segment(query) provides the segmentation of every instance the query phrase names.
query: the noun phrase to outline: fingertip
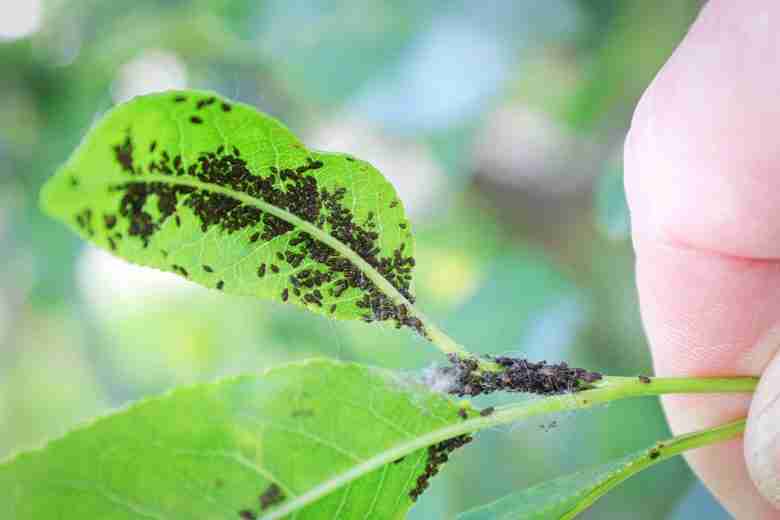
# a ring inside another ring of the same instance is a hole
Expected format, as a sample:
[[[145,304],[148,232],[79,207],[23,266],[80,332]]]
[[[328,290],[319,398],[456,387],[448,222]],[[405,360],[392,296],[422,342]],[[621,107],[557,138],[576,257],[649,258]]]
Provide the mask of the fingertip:
[[[744,2],[713,0],[706,6],[686,37],[646,91],[636,109],[626,144],[626,187],[631,207],[635,233],[743,257],[772,258],[780,256],[780,205],[776,204],[775,195],[780,189],[780,151],[776,138],[780,130],[780,19],[780,3],[768,0],[751,0]]]
[[[763,374],[750,409],[744,444],[744,454],[750,476],[762,496],[768,500],[776,508],[780,509],[780,358],[778,355],[770,364]]]

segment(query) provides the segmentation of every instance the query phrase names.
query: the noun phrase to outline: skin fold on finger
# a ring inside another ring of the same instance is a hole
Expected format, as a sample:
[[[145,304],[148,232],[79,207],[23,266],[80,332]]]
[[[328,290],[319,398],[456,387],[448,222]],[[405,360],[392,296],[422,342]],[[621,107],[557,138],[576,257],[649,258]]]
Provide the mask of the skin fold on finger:
[[[777,343],[771,341],[760,347],[765,331],[775,330],[780,302],[780,269],[774,261],[755,261],[731,258],[682,246],[651,241],[637,245],[637,282],[640,288],[643,318],[653,350],[657,374],[673,376],[755,375],[760,371],[774,353]],[[780,513],[761,497],[748,475],[744,460],[741,440],[699,450],[688,457],[694,469],[724,506],[738,518],[780,518]],[[750,396],[736,395],[665,396],[664,405],[672,430],[677,434],[708,428],[745,416],[750,404]]]
[[[625,171],[637,261],[637,278],[643,317],[658,375],[759,375],[780,345],[780,137],[780,2],[768,0],[713,0],[706,6],[684,40],[655,79],[638,106],[626,144]],[[740,440],[703,449],[689,456],[692,467],[736,518],[780,518],[780,512],[762,498],[748,476]],[[674,396],[663,401],[675,434],[710,427],[746,415],[749,404],[747,396]]]

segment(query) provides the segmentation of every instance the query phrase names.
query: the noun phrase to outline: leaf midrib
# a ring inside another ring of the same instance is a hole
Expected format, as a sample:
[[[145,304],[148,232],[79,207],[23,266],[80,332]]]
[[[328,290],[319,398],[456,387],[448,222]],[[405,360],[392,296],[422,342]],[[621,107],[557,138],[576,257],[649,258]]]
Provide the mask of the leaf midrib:
[[[407,307],[408,311],[422,321],[427,326],[426,321],[407,298],[396,289],[390,282],[346,244],[307,221],[290,212],[242,192],[214,184],[205,182],[199,180],[179,177],[173,178],[163,175],[150,173],[138,178],[130,178],[125,182],[157,182],[174,186],[179,185],[188,186],[213,192],[228,196],[280,218],[301,229],[319,241],[331,247],[361,270],[371,281],[397,305],[403,305]]]
[[[164,175],[149,173],[137,178],[126,178],[125,182],[158,182],[170,185],[182,185],[210,191],[232,197],[244,203],[272,214],[302,229],[318,240],[331,247],[350,261],[359,269],[397,306],[405,305],[408,315],[418,318],[423,326],[423,336],[437,346],[442,352],[456,354],[461,357],[471,356],[465,349],[440,329],[421,312],[382,275],[352,249],[334,237],[326,233],[312,224],[285,210],[242,192],[214,184],[205,182],[195,179],[179,177],[173,178]]]

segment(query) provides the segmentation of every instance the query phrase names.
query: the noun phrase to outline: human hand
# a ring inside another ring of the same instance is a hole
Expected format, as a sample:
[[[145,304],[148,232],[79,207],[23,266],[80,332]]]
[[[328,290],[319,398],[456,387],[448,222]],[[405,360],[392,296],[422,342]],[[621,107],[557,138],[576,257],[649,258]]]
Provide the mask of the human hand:
[[[674,396],[663,399],[668,418],[675,434],[711,427],[750,414],[743,447],[742,439],[698,450],[687,457],[693,468],[727,509],[738,518],[780,519],[780,455],[780,225],[780,3],[776,0],[712,0],[703,10],[682,43],[656,77],[637,107],[625,148],[625,180],[631,213],[642,316],[652,347],[657,375],[668,376],[763,375],[752,405],[748,396]]]

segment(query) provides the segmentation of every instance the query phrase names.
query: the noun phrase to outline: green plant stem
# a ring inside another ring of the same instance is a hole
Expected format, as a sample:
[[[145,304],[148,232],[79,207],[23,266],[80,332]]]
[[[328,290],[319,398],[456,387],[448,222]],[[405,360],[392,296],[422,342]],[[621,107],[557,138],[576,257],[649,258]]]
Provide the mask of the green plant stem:
[[[282,518],[309,503],[313,503],[328,494],[369,472],[379,468],[411,453],[459,435],[474,433],[489,428],[527,419],[536,416],[552,414],[565,411],[590,408],[597,405],[632,397],[655,396],[664,394],[719,393],[750,393],[754,391],[759,378],[749,377],[721,378],[652,378],[648,384],[635,377],[607,377],[595,384],[592,389],[570,394],[556,395],[497,407],[492,414],[484,417],[480,415],[441,428],[391,448],[368,459],[290,501],[261,518],[268,520]]]
[[[652,378],[649,383],[642,382],[638,377],[607,377],[594,385],[593,389],[567,394],[559,395],[498,407],[492,415],[469,420],[454,426],[455,430],[463,429],[453,434],[467,433],[540,415],[545,415],[565,411],[590,408],[597,405],[632,397],[655,396],[666,394],[719,393],[752,393],[758,384],[758,378],[752,377],[717,378]]]
[[[397,305],[406,307],[408,315],[419,319],[425,331],[426,338],[444,354],[455,354],[461,357],[476,357],[442,330],[419,310],[385,278],[359,255],[345,244],[316,226],[290,212],[244,193],[228,188],[194,179],[154,174],[146,174],[143,179],[169,185],[184,185],[228,196],[275,216],[292,224],[333,249],[352,263],[362,272],[386,295]],[[481,363],[488,368],[491,363]]]
[[[687,451],[710,445],[734,438],[744,431],[746,420],[741,419],[717,427],[681,435],[658,443],[653,447],[647,450],[643,456],[632,461],[594,489],[582,500],[577,503],[576,507],[562,516],[560,520],[570,520],[590,506],[603,495],[632,476],[647,468]]]

